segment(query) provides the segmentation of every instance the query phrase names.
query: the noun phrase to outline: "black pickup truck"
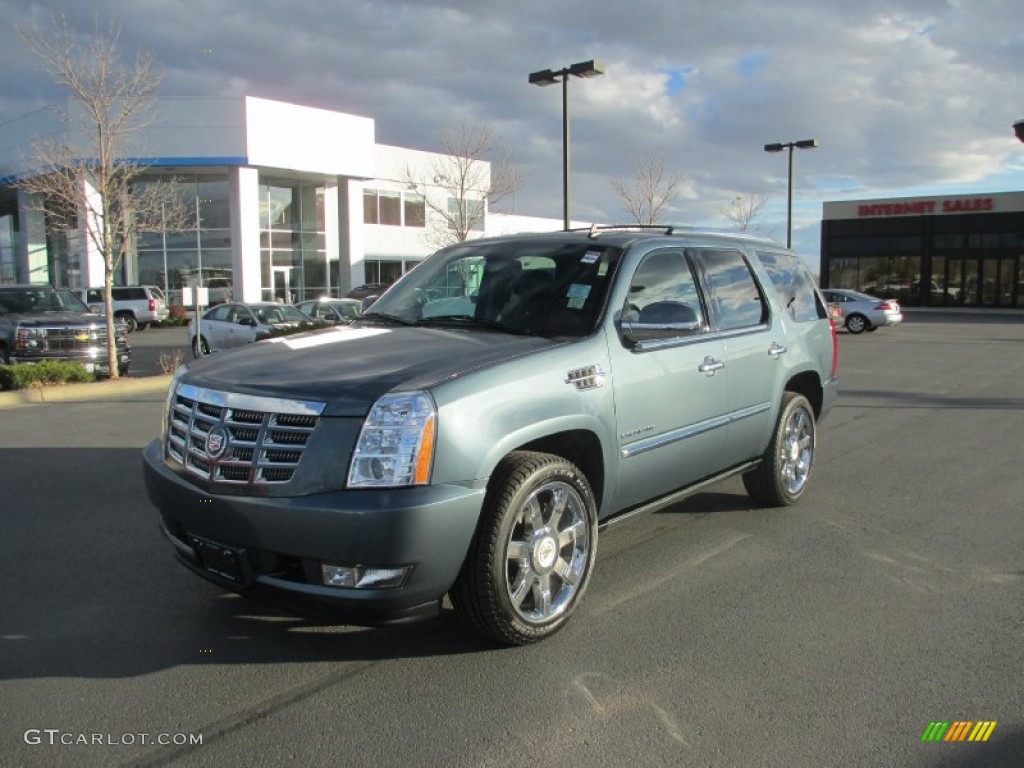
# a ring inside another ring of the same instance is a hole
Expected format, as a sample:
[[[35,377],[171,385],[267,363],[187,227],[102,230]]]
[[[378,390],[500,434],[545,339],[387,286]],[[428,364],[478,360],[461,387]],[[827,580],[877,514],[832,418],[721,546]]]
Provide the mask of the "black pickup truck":
[[[106,321],[103,315],[95,314],[73,291],[55,288],[45,285],[0,285],[0,364],[32,363],[47,360],[80,361],[90,373],[109,374],[106,341]],[[118,322],[115,332],[119,375],[127,373],[131,360],[131,352],[123,323]]]

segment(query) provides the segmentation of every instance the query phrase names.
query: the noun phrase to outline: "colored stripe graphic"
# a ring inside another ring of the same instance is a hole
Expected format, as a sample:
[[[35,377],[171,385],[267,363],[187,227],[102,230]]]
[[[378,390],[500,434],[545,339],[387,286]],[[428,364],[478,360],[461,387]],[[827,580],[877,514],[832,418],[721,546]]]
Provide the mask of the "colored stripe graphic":
[[[921,737],[921,742],[936,742],[940,741],[953,742],[961,742],[965,741],[978,742],[988,741],[998,721],[930,721]]]
[[[968,738],[969,741],[987,741],[997,723],[996,721],[979,721]]]

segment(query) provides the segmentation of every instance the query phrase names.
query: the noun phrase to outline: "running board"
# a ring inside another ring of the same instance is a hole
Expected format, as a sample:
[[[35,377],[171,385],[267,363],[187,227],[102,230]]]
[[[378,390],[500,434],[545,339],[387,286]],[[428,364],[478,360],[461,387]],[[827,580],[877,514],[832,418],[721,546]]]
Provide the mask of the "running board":
[[[759,465],[762,461],[758,459],[734,467],[720,474],[706,478],[691,486],[677,491],[628,511],[618,514],[599,523],[598,530],[602,532],[623,523],[630,521],[636,517],[657,511],[680,501],[726,479],[745,472]]]

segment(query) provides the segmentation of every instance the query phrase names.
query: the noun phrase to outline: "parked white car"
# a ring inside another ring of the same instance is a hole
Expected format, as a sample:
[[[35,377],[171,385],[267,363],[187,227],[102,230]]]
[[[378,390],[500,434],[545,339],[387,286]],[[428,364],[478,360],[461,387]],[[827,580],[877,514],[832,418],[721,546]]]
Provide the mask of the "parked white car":
[[[304,324],[312,326],[311,319],[292,306],[269,302],[231,303],[221,304],[208,310],[200,319],[198,333],[195,320],[190,321],[188,327],[189,343],[195,357],[231,349],[249,344],[272,334],[276,329],[300,327]]]

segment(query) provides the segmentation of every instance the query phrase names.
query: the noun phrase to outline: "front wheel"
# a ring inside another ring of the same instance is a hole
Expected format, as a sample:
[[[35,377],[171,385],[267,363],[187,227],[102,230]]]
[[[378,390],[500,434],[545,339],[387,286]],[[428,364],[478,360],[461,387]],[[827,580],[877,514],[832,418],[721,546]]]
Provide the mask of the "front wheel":
[[[192,341],[192,350],[194,358],[198,358],[202,356],[209,355],[211,352],[207,341],[204,337],[200,336],[198,337],[194,337]]]
[[[470,621],[479,632],[506,645],[525,645],[551,636],[566,623],[584,593],[593,568],[597,542],[597,512],[593,493],[585,476],[573,463],[555,455],[531,452],[513,452],[499,465],[491,481],[474,539],[461,572],[449,595],[457,611]]]
[[[864,331],[868,328],[869,324],[867,320],[863,315],[853,314],[848,317],[845,323],[847,330],[852,334],[858,334]]]
[[[816,427],[814,413],[809,401],[802,395],[792,392],[786,392],[783,398],[779,416],[771,441],[758,467],[743,475],[744,487],[755,502],[766,507],[781,507],[795,504],[806,490],[810,476],[816,442]]]

